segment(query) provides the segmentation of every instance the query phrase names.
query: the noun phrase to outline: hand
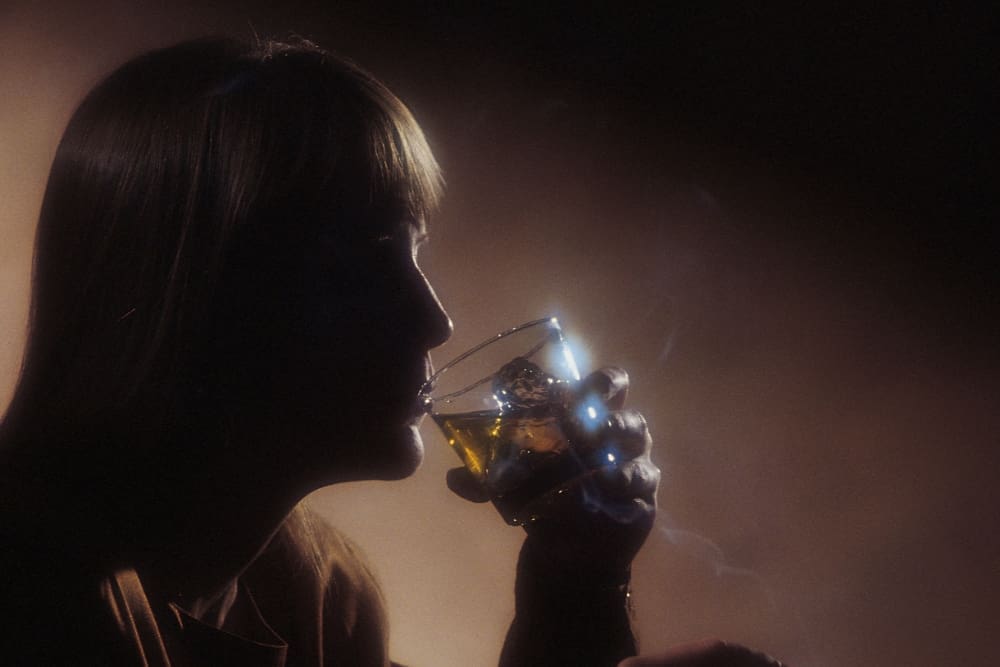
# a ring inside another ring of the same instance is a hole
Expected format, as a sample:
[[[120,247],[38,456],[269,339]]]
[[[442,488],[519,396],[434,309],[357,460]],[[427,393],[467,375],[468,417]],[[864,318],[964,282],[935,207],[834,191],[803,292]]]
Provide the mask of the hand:
[[[575,451],[591,471],[585,482],[566,494],[566,499],[547,508],[543,516],[525,526],[529,537],[525,547],[534,568],[561,577],[585,577],[596,582],[611,583],[626,578],[629,565],[648,535],[655,517],[656,494],[660,473],[650,460],[651,439],[644,418],[637,412],[623,409],[628,390],[628,374],[619,368],[606,368],[592,374],[582,381],[570,397],[568,413],[573,416],[562,425]],[[480,484],[462,467],[448,472],[448,486],[465,499],[481,502],[489,499]]]
[[[569,664],[581,667],[607,667],[636,652],[636,641],[631,625],[629,595],[630,563],[650,532],[656,512],[656,492],[661,472],[650,462],[651,439],[644,420],[637,412],[624,410],[629,378],[623,370],[608,367],[585,378],[563,401],[566,412],[560,426],[586,471],[577,482],[565,487],[565,493],[551,494],[534,518],[524,526],[528,535],[520,552],[515,585],[515,617],[508,632],[500,658],[500,666]],[[487,500],[485,492],[463,468],[448,475],[450,489],[471,500]]]
[[[743,646],[722,642],[715,639],[676,647],[657,655],[631,657],[620,662],[617,667],[783,667],[782,663],[764,654],[753,651]]]

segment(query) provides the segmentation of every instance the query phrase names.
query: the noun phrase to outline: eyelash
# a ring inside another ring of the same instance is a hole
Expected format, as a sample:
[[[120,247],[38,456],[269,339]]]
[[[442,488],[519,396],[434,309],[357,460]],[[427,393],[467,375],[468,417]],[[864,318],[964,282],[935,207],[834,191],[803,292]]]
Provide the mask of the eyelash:
[[[416,260],[419,251],[422,246],[430,240],[426,235],[422,235],[415,239],[410,253],[413,259]],[[380,244],[391,243],[402,243],[401,239],[395,235],[389,234],[384,234],[376,237],[376,242]],[[405,240],[409,243],[409,238]]]

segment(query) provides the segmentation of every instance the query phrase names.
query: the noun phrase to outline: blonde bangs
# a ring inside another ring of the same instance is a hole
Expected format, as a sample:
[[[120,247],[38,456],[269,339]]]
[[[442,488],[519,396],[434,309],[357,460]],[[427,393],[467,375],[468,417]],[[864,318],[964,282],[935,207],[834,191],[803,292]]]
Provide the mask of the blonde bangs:
[[[435,212],[443,194],[444,182],[440,167],[435,159],[424,134],[411,112],[398,98],[380,84],[376,83],[372,98],[378,106],[378,113],[372,115],[368,130],[369,136],[371,176],[370,193],[372,201],[395,200],[416,223],[421,224]]]

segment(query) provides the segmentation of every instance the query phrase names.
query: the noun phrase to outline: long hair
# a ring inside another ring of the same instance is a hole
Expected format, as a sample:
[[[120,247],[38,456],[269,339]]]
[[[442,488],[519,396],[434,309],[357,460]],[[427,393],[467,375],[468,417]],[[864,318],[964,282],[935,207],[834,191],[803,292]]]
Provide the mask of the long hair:
[[[128,440],[128,447],[150,446],[181,421],[211,421],[227,391],[243,381],[239,370],[255,347],[269,332],[242,330],[252,319],[256,291],[281,278],[305,238],[320,224],[346,239],[366,232],[355,223],[374,207],[395,207],[415,221],[436,205],[440,190],[440,175],[422,133],[408,110],[391,92],[359,68],[305,41],[244,43],[206,38],[142,55],[113,72],[86,97],[70,121],[57,151],[43,202],[36,238],[28,341],[18,385],[0,430],[0,458],[46,451],[59,458],[75,448]]]

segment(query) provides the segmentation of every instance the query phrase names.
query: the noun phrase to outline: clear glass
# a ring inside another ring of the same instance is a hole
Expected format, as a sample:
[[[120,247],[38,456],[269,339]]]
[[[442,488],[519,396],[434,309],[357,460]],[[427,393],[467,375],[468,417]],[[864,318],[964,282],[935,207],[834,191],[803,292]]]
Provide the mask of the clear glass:
[[[515,526],[534,520],[585,474],[585,469],[572,446],[565,427],[571,411],[580,374],[557,318],[550,317],[529,322],[502,332],[477,345],[438,370],[425,385],[421,395],[424,407],[471,474],[480,482],[505,520]]]

